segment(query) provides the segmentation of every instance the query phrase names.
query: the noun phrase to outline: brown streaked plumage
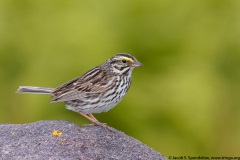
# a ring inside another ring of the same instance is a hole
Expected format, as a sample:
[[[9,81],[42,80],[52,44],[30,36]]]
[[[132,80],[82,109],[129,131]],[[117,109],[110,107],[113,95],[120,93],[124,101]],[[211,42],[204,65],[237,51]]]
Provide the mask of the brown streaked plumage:
[[[56,102],[65,102],[67,109],[77,112],[96,124],[102,125],[92,114],[97,113],[105,112],[111,109],[115,106],[120,102],[127,92],[130,86],[131,82],[131,74],[134,68],[142,65],[136,58],[129,54],[121,53],[114,56],[108,60],[104,63],[90,70],[81,76],[70,81],[56,88],[50,88],[27,86],[20,86],[16,93],[26,93],[45,94],[49,94],[53,96],[51,103]]]

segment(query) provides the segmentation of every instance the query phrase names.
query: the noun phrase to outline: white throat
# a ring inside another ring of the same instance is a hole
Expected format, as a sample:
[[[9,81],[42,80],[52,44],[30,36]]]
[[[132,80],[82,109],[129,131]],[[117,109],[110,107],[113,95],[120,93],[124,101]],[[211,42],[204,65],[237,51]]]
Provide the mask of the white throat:
[[[127,68],[129,67],[124,68],[121,70],[114,67],[113,66],[113,71],[114,73],[122,75],[122,74],[126,73],[131,75],[133,68]]]

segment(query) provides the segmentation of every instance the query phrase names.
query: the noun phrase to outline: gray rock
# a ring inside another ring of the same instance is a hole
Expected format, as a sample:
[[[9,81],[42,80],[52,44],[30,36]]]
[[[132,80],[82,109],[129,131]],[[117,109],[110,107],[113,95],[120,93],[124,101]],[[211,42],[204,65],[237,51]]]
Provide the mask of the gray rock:
[[[93,125],[89,126],[81,127],[73,123],[66,121],[40,121],[35,123],[25,124],[0,124],[0,160],[30,160],[42,159],[57,160],[61,159],[68,160],[79,160],[83,159],[89,160],[96,159],[115,159],[120,160],[131,159],[135,160],[140,159],[153,160],[162,159],[166,159],[164,156],[135,139],[128,136],[112,128],[111,129]],[[52,134],[55,129],[63,133],[57,137]]]

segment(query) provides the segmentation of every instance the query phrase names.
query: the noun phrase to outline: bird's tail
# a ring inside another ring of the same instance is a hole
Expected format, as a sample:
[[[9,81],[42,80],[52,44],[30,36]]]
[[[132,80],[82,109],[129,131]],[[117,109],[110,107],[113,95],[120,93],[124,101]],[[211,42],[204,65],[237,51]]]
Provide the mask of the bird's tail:
[[[40,94],[51,94],[53,92],[54,88],[37,87],[32,86],[19,86],[18,91],[17,89],[16,93],[25,93]]]

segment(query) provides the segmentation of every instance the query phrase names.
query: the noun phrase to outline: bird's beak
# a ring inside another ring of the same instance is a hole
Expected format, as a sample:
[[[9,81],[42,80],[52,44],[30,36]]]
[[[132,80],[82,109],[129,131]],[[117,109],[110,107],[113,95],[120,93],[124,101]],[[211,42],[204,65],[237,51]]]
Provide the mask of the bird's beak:
[[[136,60],[133,64],[132,66],[134,67],[138,67],[143,66],[143,64]]]

